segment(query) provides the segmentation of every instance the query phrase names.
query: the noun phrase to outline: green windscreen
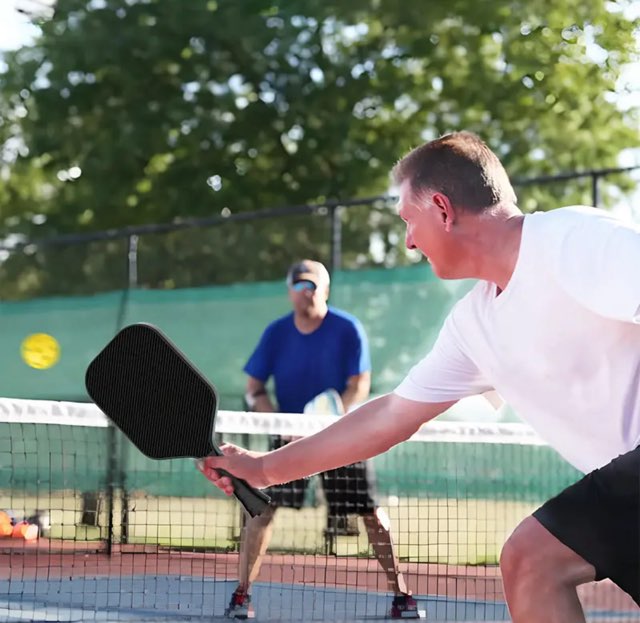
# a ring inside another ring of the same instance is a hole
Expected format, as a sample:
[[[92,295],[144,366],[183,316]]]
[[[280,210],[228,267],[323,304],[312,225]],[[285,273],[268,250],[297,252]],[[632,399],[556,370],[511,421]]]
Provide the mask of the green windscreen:
[[[135,322],[148,322],[158,326],[217,387],[225,409],[240,409],[245,379],[242,369],[267,324],[291,309],[283,281],[169,290],[130,290],[83,296],[45,298],[16,302],[0,302],[0,331],[2,367],[0,378],[0,396],[37,399],[86,400],[84,373],[89,362],[122,326]],[[445,317],[453,305],[473,284],[469,281],[441,281],[434,276],[427,263],[404,268],[338,272],[333,275],[330,303],[357,316],[364,325],[369,338],[373,365],[373,393],[379,394],[393,389],[406,373],[431,347]],[[21,345],[26,337],[38,333],[53,335],[60,345],[60,359],[48,369],[35,369],[27,365],[21,355]]]

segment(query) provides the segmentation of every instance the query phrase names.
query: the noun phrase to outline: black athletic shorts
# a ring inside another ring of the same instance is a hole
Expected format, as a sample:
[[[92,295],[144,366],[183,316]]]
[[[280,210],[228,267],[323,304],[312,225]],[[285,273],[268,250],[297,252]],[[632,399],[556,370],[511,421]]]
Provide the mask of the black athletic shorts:
[[[352,514],[364,515],[373,513],[378,506],[375,500],[375,476],[369,462],[360,462],[325,472],[320,475],[324,493],[327,500],[329,515],[342,516]],[[302,508],[309,479],[302,479],[271,487],[264,491],[271,497],[273,506],[298,509]],[[278,437],[272,437],[271,449],[276,449],[287,444]]]
[[[539,508],[533,515],[549,532],[595,567],[597,580],[609,578],[630,595],[640,606],[640,446],[634,450],[620,456],[605,466],[590,473]]]

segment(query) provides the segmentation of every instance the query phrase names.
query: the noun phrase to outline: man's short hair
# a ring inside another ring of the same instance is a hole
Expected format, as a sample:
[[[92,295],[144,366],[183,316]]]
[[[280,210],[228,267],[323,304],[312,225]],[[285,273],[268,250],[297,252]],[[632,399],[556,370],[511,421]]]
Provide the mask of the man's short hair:
[[[499,159],[481,139],[471,132],[462,131],[445,135],[412,150],[399,161],[392,170],[393,181],[399,186],[408,179],[413,195],[418,197],[427,189],[445,194],[454,206],[473,212],[480,212],[500,203],[517,204],[517,197],[506,172]]]

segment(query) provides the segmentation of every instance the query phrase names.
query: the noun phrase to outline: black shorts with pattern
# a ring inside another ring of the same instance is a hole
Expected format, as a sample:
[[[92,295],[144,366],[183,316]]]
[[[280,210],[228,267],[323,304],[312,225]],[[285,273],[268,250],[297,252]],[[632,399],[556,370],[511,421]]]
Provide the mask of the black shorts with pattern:
[[[377,507],[375,488],[375,476],[370,462],[359,462],[357,463],[325,472],[320,475],[323,489],[328,505],[329,515],[346,515],[353,514],[364,515],[373,513]],[[298,509],[302,508],[310,479],[306,478],[271,487],[264,491],[271,497],[273,506]],[[271,449],[276,449],[288,443],[279,437],[272,437]]]

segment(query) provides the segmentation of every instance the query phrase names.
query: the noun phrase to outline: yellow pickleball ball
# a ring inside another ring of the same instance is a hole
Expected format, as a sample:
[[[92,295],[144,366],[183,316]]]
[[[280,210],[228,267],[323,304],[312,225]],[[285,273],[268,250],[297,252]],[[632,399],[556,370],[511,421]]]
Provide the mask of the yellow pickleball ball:
[[[52,336],[44,333],[38,333],[27,336],[23,341],[21,345],[21,355],[26,364],[33,368],[42,370],[50,368],[57,363],[60,357],[60,346],[56,339]]]

